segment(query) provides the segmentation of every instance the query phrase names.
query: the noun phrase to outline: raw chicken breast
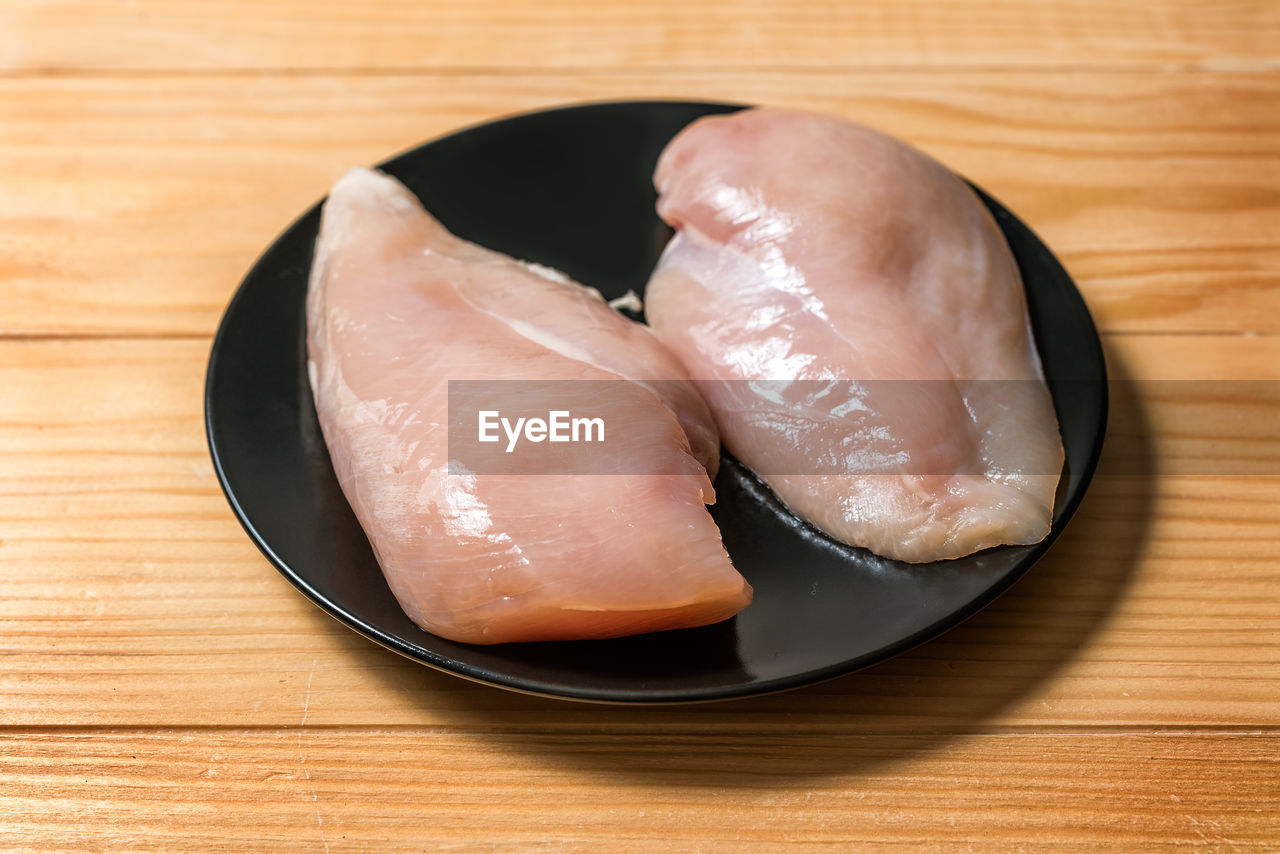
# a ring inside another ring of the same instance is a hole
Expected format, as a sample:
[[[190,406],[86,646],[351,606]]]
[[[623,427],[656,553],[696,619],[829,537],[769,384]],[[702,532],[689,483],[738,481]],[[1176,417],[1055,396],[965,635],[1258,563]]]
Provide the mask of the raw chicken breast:
[[[607,637],[712,623],[728,618],[750,603],[751,589],[732,566],[705,504],[714,500],[710,476],[718,458],[718,436],[709,412],[680,366],[648,330],[611,310],[597,294],[554,273],[459,240],[429,215],[407,189],[385,174],[357,168],[338,181],[325,205],[307,299],[309,369],[319,420],[339,482],[367,535],[392,590],[412,621],[443,638],[475,643]],[[563,380],[569,397],[579,380],[608,381],[619,391],[601,402],[610,426],[638,438],[626,456],[597,456],[593,474],[488,474],[449,465],[449,380]]]
[[[770,108],[701,119],[680,133],[662,153],[655,175],[659,215],[678,230],[653,274],[646,293],[648,320],[657,335],[677,354],[711,405],[727,449],[759,475],[794,512],[837,539],[895,559],[917,563],[954,558],[996,545],[1036,543],[1048,534],[1063,452],[1055,415],[1033,343],[1018,269],[999,230],[980,201],[959,179],[927,156],[876,131],[833,118]]]

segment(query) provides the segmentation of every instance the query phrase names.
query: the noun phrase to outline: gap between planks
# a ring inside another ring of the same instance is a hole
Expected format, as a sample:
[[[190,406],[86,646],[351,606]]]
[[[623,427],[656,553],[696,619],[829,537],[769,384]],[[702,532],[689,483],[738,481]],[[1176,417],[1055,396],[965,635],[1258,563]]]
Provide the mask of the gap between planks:
[[[291,732],[297,730],[331,733],[350,731],[371,734],[481,732],[488,735],[567,734],[621,736],[684,736],[714,729],[714,735],[729,738],[778,734],[777,730],[803,737],[831,735],[877,738],[915,738],[925,736],[1002,737],[1024,735],[1043,737],[1116,736],[1200,737],[1207,736],[1280,736],[1280,724],[1091,724],[1079,725],[1021,724],[943,727],[867,728],[862,721],[852,733],[849,727],[825,725],[802,726],[791,720],[764,721],[756,719],[738,725],[722,716],[678,725],[649,722],[616,722],[593,724],[577,720],[526,726],[496,725],[480,726],[449,724],[246,724],[242,723],[129,725],[125,724],[0,724],[0,738],[26,736],[125,733],[175,734],[240,732],[253,733]],[[603,708],[603,705],[564,701],[574,707]]]
[[[1280,58],[1252,60],[1173,63],[1029,64],[905,63],[877,63],[815,66],[797,65],[770,66],[764,69],[754,65],[673,65],[661,67],[588,65],[578,66],[407,66],[328,68],[319,66],[287,68],[258,67],[198,68],[54,68],[0,69],[0,80],[83,79],[89,80],[242,77],[250,78],[339,77],[455,77],[482,76],[524,78],[543,76],[552,77],[581,74],[621,77],[631,76],[734,75],[767,73],[781,75],[864,74],[911,74],[931,76],[965,73],[1056,73],[1147,74],[1262,73],[1280,70]]]
[[[96,341],[141,341],[160,340],[185,341],[212,340],[214,333],[186,332],[166,332],[162,331],[144,332],[133,331],[129,332],[10,332],[0,331],[0,342],[45,343]]]

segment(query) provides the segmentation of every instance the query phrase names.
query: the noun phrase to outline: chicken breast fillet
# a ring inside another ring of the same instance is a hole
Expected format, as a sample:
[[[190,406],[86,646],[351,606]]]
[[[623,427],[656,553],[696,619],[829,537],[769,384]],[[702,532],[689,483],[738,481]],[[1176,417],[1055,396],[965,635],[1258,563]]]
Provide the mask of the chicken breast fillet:
[[[911,563],[954,558],[996,545],[1036,543],[1048,534],[1063,455],[1056,417],[1031,334],[1020,275],[1005,240],[980,200],[961,180],[927,156],[876,131],[838,119],[798,112],[760,109],[698,120],[679,134],[662,153],[655,175],[660,216],[677,229],[646,289],[647,321],[684,364],[711,406],[727,449],[762,478],[791,510],[838,540]]]
[[[412,620],[428,631],[454,640],[475,643],[608,637],[718,622],[748,605],[752,590],[732,566],[707,509],[719,447],[715,424],[682,368],[648,330],[611,310],[596,293],[552,273],[460,240],[444,229],[402,184],[379,172],[355,168],[335,185],[325,205],[307,297],[309,369],[319,420],[339,483],[364,529],[394,595]],[[485,472],[458,465],[449,452],[449,382],[460,381],[563,381],[566,396],[582,401],[572,390],[605,382],[620,392],[596,398],[607,422],[630,438],[625,454],[597,450],[589,474]]]

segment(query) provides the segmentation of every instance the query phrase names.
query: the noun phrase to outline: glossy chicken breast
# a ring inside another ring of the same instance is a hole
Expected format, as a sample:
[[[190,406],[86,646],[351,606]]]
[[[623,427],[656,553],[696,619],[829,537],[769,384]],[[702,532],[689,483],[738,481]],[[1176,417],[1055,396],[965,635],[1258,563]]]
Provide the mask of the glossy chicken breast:
[[[713,500],[711,480],[719,449],[713,420],[679,364],[646,328],[615,313],[593,292],[555,274],[459,240],[428,215],[408,189],[384,174],[357,168],[337,182],[324,208],[307,300],[309,368],[319,420],[339,482],[367,535],[392,590],[408,615],[427,631],[455,640],[475,643],[608,637],[717,622],[748,605],[752,590],[733,568],[705,505]],[[590,474],[530,473],[507,469],[495,474],[450,463],[449,381],[563,381],[570,397],[584,380],[622,390],[599,400],[603,417],[629,438],[625,454],[598,450]]]
[[[699,120],[679,134],[663,152],[656,171],[659,215],[678,230],[647,287],[646,302],[650,326],[682,361],[713,409],[726,449],[757,473],[794,512],[837,539],[901,561],[922,562],[954,558],[996,545],[1036,543],[1048,534],[1063,452],[1054,411],[1030,332],[1022,283],[1007,245],[985,208],[967,186],[935,161],[880,133],[842,120],[798,112],[762,109]]]

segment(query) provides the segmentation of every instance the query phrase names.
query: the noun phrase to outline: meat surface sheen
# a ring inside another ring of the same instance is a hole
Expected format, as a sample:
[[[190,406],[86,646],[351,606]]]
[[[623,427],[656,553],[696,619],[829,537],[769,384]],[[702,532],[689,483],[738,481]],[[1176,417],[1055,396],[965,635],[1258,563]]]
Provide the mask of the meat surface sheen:
[[[646,289],[648,323],[686,367],[712,408],[726,448],[761,477],[790,509],[834,538],[895,559],[918,563],[954,558],[996,545],[1036,543],[1048,534],[1063,454],[1056,418],[1030,330],[1023,285],[1007,244],[985,207],[963,182],[931,158],[879,132],[836,118],[782,110],[759,109],[698,120],[675,137],[662,154],[655,173],[660,217],[677,229]]]
[[[647,329],[617,314],[593,291],[556,274],[458,239],[427,213],[412,193],[388,175],[354,168],[335,185],[325,205],[307,297],[308,366],[320,424],[339,483],[365,531],[394,595],[414,623],[445,638],[472,643],[600,638],[712,623],[731,617],[749,603],[752,589],[733,568],[705,504],[714,500],[711,482],[720,449],[714,422],[683,369]],[[448,388],[450,380],[509,381],[614,381],[623,391],[605,401],[638,439],[625,457],[595,459],[594,474],[488,474],[449,466]]]

